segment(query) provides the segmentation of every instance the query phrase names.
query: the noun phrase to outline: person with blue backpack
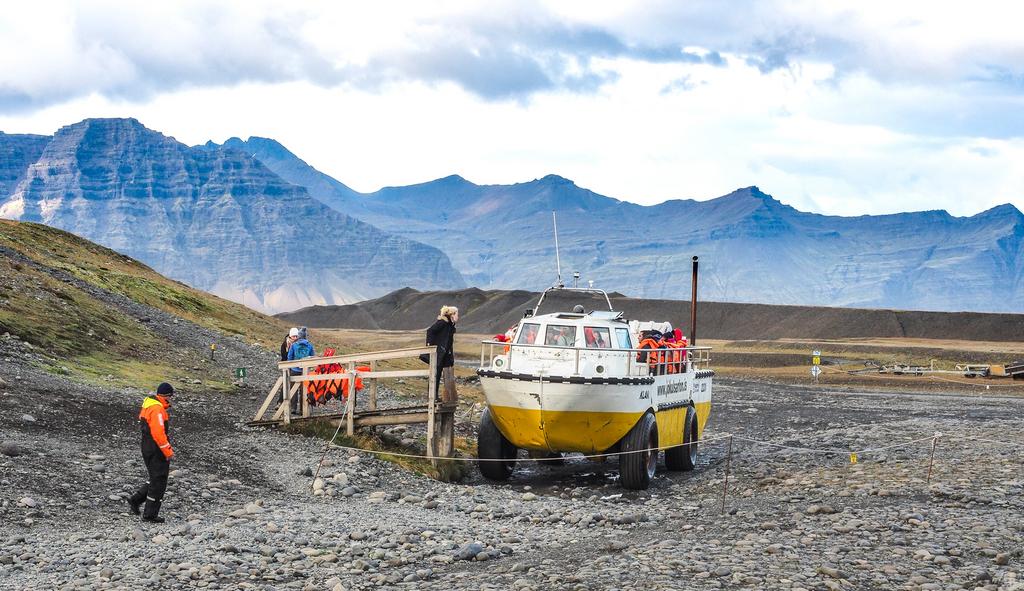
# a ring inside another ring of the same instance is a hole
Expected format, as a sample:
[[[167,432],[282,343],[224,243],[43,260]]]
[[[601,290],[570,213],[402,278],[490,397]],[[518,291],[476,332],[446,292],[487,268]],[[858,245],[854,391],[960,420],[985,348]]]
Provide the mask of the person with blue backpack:
[[[307,327],[302,327],[298,329],[298,338],[291,345],[288,350],[287,359],[289,361],[299,360],[308,357],[315,356],[315,350],[313,345],[308,341],[308,331]],[[293,414],[297,414],[301,397],[297,395],[292,397],[291,406],[291,410]],[[301,375],[303,372],[302,368],[291,368],[289,372],[293,375]]]

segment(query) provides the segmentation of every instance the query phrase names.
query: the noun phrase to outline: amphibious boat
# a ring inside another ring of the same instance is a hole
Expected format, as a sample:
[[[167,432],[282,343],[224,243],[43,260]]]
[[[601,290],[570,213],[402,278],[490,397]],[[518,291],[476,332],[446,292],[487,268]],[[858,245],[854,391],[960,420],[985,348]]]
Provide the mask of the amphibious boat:
[[[479,377],[488,404],[480,420],[478,439],[479,471],[491,480],[506,480],[513,475],[519,450],[526,450],[535,458],[555,457],[565,453],[602,454],[618,452],[621,485],[629,489],[646,489],[654,476],[660,450],[664,450],[666,469],[685,471],[695,468],[699,441],[710,414],[713,372],[710,368],[710,347],[681,346],[650,348],[650,334],[666,332],[662,323],[630,321],[613,308],[609,296],[601,289],[555,286],[544,291],[534,309],[518,322],[507,341],[487,340],[482,343]],[[553,292],[603,297],[608,309],[588,311],[578,305],[571,311],[539,312],[546,297]]]

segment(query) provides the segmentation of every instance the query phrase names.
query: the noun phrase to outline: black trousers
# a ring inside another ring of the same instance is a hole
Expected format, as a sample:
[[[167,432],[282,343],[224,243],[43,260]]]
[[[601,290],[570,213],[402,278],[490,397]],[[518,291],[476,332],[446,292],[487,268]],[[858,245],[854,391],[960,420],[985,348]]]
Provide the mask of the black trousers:
[[[170,462],[154,443],[143,441],[142,446],[142,454],[148,473],[149,481],[138,490],[132,498],[133,503],[140,504],[144,501],[146,502],[145,517],[156,517],[163,497],[166,491]]]

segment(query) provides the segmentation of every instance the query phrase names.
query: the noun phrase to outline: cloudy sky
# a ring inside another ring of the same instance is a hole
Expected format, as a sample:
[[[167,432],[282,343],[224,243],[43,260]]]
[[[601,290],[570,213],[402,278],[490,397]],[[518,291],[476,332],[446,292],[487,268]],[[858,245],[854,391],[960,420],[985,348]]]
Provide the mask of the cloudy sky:
[[[675,198],[708,199],[751,184],[802,210],[844,215],[944,208],[956,215],[970,215],[1004,202],[1024,208],[1024,9],[1012,2],[666,1],[350,2],[19,2],[6,6],[0,18],[0,131],[45,134],[87,117],[131,116],[188,144],[254,135],[272,137],[321,170],[362,192],[458,174],[480,184],[524,182],[554,172],[602,194],[644,204]]]

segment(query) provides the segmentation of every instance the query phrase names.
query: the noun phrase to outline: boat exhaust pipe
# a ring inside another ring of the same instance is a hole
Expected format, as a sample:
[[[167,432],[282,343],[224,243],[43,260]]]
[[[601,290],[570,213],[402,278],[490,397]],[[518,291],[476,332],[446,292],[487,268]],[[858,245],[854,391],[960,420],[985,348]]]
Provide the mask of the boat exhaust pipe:
[[[696,346],[696,322],[697,318],[696,314],[697,296],[698,266],[698,256],[692,256],[692,263],[691,297],[690,306],[690,323],[689,346]]]

